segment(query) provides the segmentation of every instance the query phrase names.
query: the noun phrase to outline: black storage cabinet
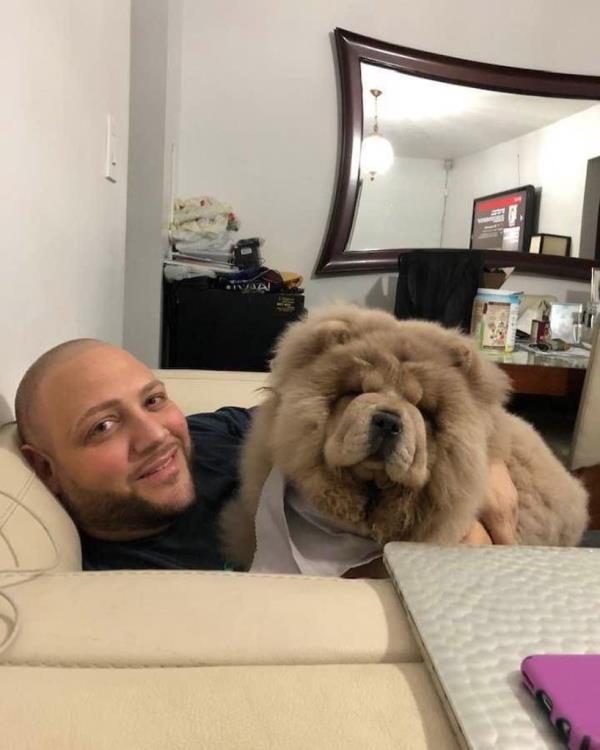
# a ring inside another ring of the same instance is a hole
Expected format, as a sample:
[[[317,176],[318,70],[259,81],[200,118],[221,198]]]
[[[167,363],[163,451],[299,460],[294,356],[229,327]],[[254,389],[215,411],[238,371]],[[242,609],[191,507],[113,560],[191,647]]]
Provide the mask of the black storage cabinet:
[[[204,279],[188,279],[163,284],[163,311],[162,368],[177,368],[252,371],[267,371],[275,341],[289,323],[299,319],[304,310],[304,295],[290,293],[264,294],[206,289]]]

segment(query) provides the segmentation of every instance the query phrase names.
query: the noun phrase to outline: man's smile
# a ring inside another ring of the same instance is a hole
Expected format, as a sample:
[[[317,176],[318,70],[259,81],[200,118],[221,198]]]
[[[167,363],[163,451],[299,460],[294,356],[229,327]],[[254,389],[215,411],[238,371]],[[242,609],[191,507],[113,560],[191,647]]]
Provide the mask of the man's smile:
[[[173,478],[179,471],[177,459],[177,455],[180,449],[179,446],[171,446],[168,450],[145,465],[135,478],[134,481],[142,481],[153,484],[160,484]]]

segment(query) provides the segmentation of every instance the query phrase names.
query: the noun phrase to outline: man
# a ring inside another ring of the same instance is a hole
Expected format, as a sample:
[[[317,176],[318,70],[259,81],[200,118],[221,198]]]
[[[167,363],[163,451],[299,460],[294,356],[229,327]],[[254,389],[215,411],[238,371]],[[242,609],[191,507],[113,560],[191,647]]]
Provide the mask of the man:
[[[27,372],[18,388],[15,407],[24,455],[46,486],[58,497],[75,522],[81,535],[84,569],[161,568],[222,569],[225,563],[219,552],[214,525],[222,503],[236,491],[238,449],[250,419],[247,410],[231,408],[187,420],[149,369],[122,349],[94,340],[77,340],[60,345],[43,355]]]
[[[238,452],[250,419],[248,411],[232,407],[186,419],[150,370],[123,349],[92,339],[80,339],[61,344],[40,357],[27,371],[17,390],[15,409],[23,454],[46,486],[58,497],[75,522],[81,537],[84,569],[172,568],[177,569],[221,569],[226,565],[220,553],[215,532],[215,520],[224,502],[236,491]],[[514,542],[516,496],[504,464],[491,466],[487,515],[473,527],[464,540],[469,543]]]

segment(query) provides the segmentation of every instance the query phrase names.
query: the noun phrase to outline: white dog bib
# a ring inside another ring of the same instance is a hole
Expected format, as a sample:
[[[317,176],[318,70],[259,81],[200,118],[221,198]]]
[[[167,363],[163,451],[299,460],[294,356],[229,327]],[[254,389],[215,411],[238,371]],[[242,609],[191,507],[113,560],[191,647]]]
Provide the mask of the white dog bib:
[[[255,521],[257,546],[250,572],[331,576],[339,577],[352,568],[368,563],[382,555],[381,547],[373,540],[337,528],[333,521],[321,515],[304,501],[299,493],[291,486],[286,486],[282,472],[276,466],[268,476],[261,493]]]

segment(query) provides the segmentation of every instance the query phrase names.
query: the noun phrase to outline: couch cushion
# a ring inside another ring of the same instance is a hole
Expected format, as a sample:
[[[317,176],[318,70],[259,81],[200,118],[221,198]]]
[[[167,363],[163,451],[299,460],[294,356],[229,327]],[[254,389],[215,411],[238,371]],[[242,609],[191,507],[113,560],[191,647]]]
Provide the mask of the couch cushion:
[[[386,662],[420,661],[421,657],[399,600],[389,580],[343,579],[196,571],[119,571],[52,574],[4,590],[16,608],[20,627],[13,643],[0,656],[0,663],[16,665],[127,666],[172,666]]]
[[[163,750],[167,748],[215,748],[268,750],[318,748],[346,750],[456,749],[458,745],[423,664],[398,665],[346,665],[267,667],[224,667],[173,669],[112,669],[0,668],[0,720],[3,747],[24,750],[116,750]]]

